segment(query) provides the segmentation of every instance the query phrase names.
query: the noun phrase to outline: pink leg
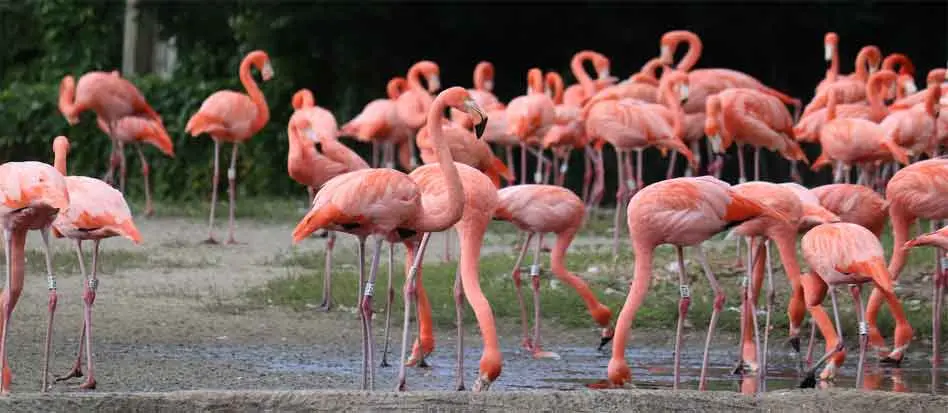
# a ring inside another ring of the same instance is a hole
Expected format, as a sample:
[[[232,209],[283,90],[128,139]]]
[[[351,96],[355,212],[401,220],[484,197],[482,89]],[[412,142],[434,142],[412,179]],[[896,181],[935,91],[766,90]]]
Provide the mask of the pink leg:
[[[145,211],[144,212],[145,216],[153,216],[153,209],[150,188],[149,177],[150,169],[142,150],[140,144],[136,144],[135,147],[140,159],[144,183],[146,203]]]
[[[124,152],[124,145],[120,140],[117,147],[120,161],[119,166],[120,170],[119,177],[119,188],[120,192],[125,193],[125,184],[127,168],[126,159]]]
[[[412,302],[415,302],[417,298],[416,293],[415,279],[418,269],[422,266],[424,253],[430,238],[430,233],[424,233],[420,243],[415,251],[411,251],[411,246],[409,251],[414,253],[412,264],[406,276],[406,280],[403,288],[404,314],[400,361],[405,360],[405,356],[407,352],[408,337]],[[406,391],[405,363],[401,362],[395,391]]]
[[[540,272],[539,257],[541,253],[542,237],[542,233],[537,239],[536,245],[534,251],[533,263],[530,268],[530,273],[532,281],[534,304],[534,327],[533,354],[534,358],[547,358],[560,359],[559,355],[553,352],[546,351],[542,351],[540,335],[540,323],[541,323],[539,290],[540,286]]]
[[[53,323],[54,315],[57,305],[57,298],[56,281],[53,275],[51,257],[49,251],[49,227],[40,230],[44,247],[44,253],[47,272],[47,277],[49,294],[48,305],[48,321],[44,351],[44,361],[41,392],[48,391],[49,359],[53,329]]]
[[[210,209],[209,221],[208,238],[203,242],[209,244],[218,244],[213,235],[213,231],[215,214],[215,209],[217,200],[217,196],[219,177],[220,151],[220,141],[214,138],[214,162],[212,180],[212,185]]]
[[[7,271],[5,284],[0,301],[3,313],[0,322],[0,394],[7,394],[9,391],[9,368],[6,355],[6,345],[9,328],[9,323],[15,300],[19,297],[14,297],[17,293],[12,289],[13,267],[13,262],[12,257],[14,247],[12,230],[4,229],[3,232],[5,244],[5,253],[6,267]]]
[[[389,349],[391,318],[391,308],[394,297],[393,279],[394,257],[394,244],[389,242],[388,267],[387,299],[385,309],[385,317],[384,340],[382,360],[379,367],[391,367],[387,360]]]
[[[68,380],[72,378],[79,378],[83,377],[81,366],[83,349],[84,349],[85,337],[86,330],[85,319],[83,321],[78,342],[78,348],[76,361],[72,369],[64,375],[56,377],[54,381],[58,382]],[[79,266],[83,282],[83,290],[85,290],[88,282],[88,278],[84,264],[84,259],[82,249],[82,240],[76,240],[76,249]]]
[[[679,271],[680,289],[679,314],[676,333],[675,348],[673,389],[676,390],[679,388],[680,376],[680,366],[681,344],[683,332],[684,322],[687,315],[690,304],[690,290],[687,281],[686,271],[684,265],[683,247],[676,246]]]
[[[865,355],[868,342],[868,326],[865,320],[865,310],[862,304],[861,295],[861,287],[858,285],[851,285],[850,288],[853,297],[858,319],[859,327],[858,326],[860,350],[857,367],[857,377],[856,388],[862,388],[863,378],[863,368],[865,360]]]
[[[527,182],[526,169],[527,171],[527,151],[525,143],[521,142],[520,145],[520,170],[521,174],[520,181],[521,184],[526,184]]]
[[[382,237],[377,237],[368,281],[366,282],[361,303],[361,313],[364,332],[363,337],[365,341],[363,348],[367,351],[363,355],[363,374],[368,376],[368,390],[374,390],[375,363],[374,362],[374,336],[372,332],[372,319],[373,313],[372,304],[374,291],[374,287],[378,269],[382,244],[384,240]]]
[[[813,360],[812,358],[815,346],[816,340],[817,327],[812,317],[810,319],[810,325],[811,335],[808,344],[807,352],[805,358],[805,364],[806,368],[811,368],[813,364]]]
[[[92,327],[92,308],[95,298],[96,290],[98,282],[97,277],[98,255],[100,240],[93,240],[93,253],[91,275],[85,286],[83,295],[84,305],[85,340],[87,367],[88,374],[84,383],[79,386],[83,389],[96,389],[96,381],[94,377],[94,363],[92,347],[93,340]]]
[[[618,257],[619,242],[619,238],[621,230],[621,221],[622,211],[625,207],[624,202],[627,189],[627,173],[624,160],[627,154],[623,151],[617,151],[617,187],[614,220],[613,246],[612,253],[614,257]]]
[[[451,248],[452,244],[451,240],[452,230],[454,228],[449,228],[443,232],[444,236],[444,241],[443,262],[447,262],[451,261]]]
[[[523,333],[523,339],[521,343],[522,348],[533,353],[534,346],[530,336],[525,303],[522,293],[522,288],[521,271],[520,266],[526,253],[528,247],[534,235],[533,233],[528,233],[525,239],[521,245],[519,253],[512,272],[512,277],[515,287],[520,307]]]
[[[709,352],[711,341],[719,315],[725,302],[725,293],[711,270],[705,254],[700,244],[695,247],[703,270],[715,295],[712,313],[707,333],[701,371],[699,379],[699,390],[706,390],[705,381],[709,359]]]
[[[456,314],[457,338],[456,373],[456,377],[455,390],[462,391],[465,389],[463,375],[464,377],[463,362],[463,347],[464,340],[463,325],[464,301],[464,296],[463,285],[461,281],[460,266],[456,269],[454,289],[454,295]]]
[[[584,150],[584,157],[583,155],[584,163],[583,181],[582,192],[582,199],[587,209],[587,213],[590,208],[589,201],[590,183],[591,185],[592,175],[593,175],[591,158],[589,152],[590,150],[587,146]]]
[[[321,311],[330,311],[332,307],[331,282],[332,278],[331,269],[332,271],[332,254],[336,238],[335,232],[329,230],[328,234],[325,253],[324,281],[321,305],[318,309]]]
[[[759,181],[760,179],[760,155],[761,151],[760,147],[755,147],[754,160],[754,173],[755,181]]]
[[[229,191],[229,233],[227,241],[228,244],[238,244],[234,237],[235,206],[236,186],[236,166],[239,144],[235,143],[233,148],[230,167],[228,170]]]
[[[672,179],[673,175],[674,175],[675,169],[678,153],[677,151],[672,151],[669,161],[668,167],[666,173],[666,179]]]
[[[108,164],[108,168],[102,180],[111,185],[114,183],[114,173],[115,169],[119,166],[120,160],[117,149],[117,144],[116,140],[110,138],[112,147],[109,156]]]
[[[516,173],[514,167],[513,149],[511,145],[504,145],[505,154],[506,156],[507,166],[513,176],[516,176]]]

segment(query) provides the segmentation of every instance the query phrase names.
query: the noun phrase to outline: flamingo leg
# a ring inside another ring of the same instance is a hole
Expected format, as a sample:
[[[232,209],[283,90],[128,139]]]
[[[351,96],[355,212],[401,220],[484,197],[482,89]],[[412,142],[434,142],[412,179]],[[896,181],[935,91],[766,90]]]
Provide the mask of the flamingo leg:
[[[700,169],[701,162],[700,143],[696,140],[690,143],[690,148],[694,156],[699,169]],[[690,165],[687,165],[686,172],[685,176],[690,177],[699,176],[699,170],[692,170]]]
[[[858,327],[860,351],[858,360],[856,386],[858,388],[862,388],[863,378],[863,369],[868,341],[868,325],[865,320],[865,309],[862,304],[861,295],[861,286],[857,285],[851,285],[850,288],[854,301],[856,312],[858,319]]]
[[[617,182],[616,203],[614,217],[613,246],[612,253],[614,257],[618,256],[619,240],[621,225],[620,227],[623,206],[623,202],[625,198],[625,193],[627,190],[626,175],[624,157],[625,159],[625,152],[621,150],[616,150],[617,160]]]
[[[709,324],[707,333],[700,377],[699,380],[699,390],[706,390],[705,385],[705,381],[709,359],[709,353],[711,341],[720,313],[723,308],[725,301],[725,294],[723,289],[712,272],[706,256],[700,243],[695,248],[701,265],[715,296],[711,318]]]
[[[111,150],[109,156],[107,172],[103,175],[103,180],[110,185],[113,185],[114,181],[114,171],[119,164],[120,160],[118,156],[117,148],[117,144],[116,140],[110,137],[111,145]]]
[[[595,174],[593,183],[591,199],[592,197],[591,205],[596,208],[600,206],[604,192],[605,180],[605,171],[602,149],[595,150],[594,167]]]
[[[626,206],[630,201],[632,196],[639,190],[644,186],[643,171],[643,166],[644,162],[643,157],[643,149],[637,149],[636,171],[635,184],[635,188],[632,188],[630,192],[627,193],[627,199],[623,202]],[[628,167],[629,171],[631,171],[631,167]]]
[[[737,155],[739,167],[739,183],[743,183],[747,182],[745,167],[743,144],[738,142],[736,145],[737,151]]]
[[[55,382],[64,381],[73,378],[83,377],[81,366],[83,349],[84,349],[85,327],[85,322],[83,321],[78,342],[78,348],[76,361],[71,371],[64,375],[55,378]],[[82,240],[76,240],[76,249],[79,266],[83,282],[85,283],[87,279],[87,275],[84,263],[84,259],[82,249]]]
[[[539,292],[540,288],[540,277],[541,271],[539,263],[539,258],[541,253],[542,239],[542,234],[538,235],[534,250],[533,259],[533,263],[530,268],[530,272],[532,284],[534,303],[534,325],[533,358],[547,358],[560,359],[559,355],[553,352],[546,351],[542,351],[541,346],[541,338],[540,327],[541,321],[540,298]]]
[[[842,341],[843,334],[842,333],[837,301],[835,291],[835,287],[830,284],[829,288],[829,293],[833,309],[834,320],[836,328],[836,333]]]
[[[525,303],[522,292],[522,282],[520,272],[520,266],[526,254],[528,246],[534,235],[533,233],[527,233],[526,238],[522,243],[512,273],[512,277],[520,306],[523,335],[523,339],[520,345],[527,351],[533,352],[534,347],[530,336]]]
[[[771,315],[775,298],[775,290],[773,278],[773,271],[770,253],[770,241],[764,238],[765,263],[768,287],[767,287],[766,310],[764,329],[763,348],[761,352],[760,376],[760,392],[766,392],[766,386],[767,353],[769,338],[769,334],[771,326]]]
[[[47,278],[49,294],[48,303],[48,321],[45,340],[43,368],[41,391],[45,393],[48,389],[49,361],[53,329],[53,323],[54,315],[57,305],[57,295],[56,280],[53,274],[52,267],[52,263],[49,248],[49,226],[40,230],[44,251],[44,255],[47,272]]]
[[[79,386],[82,389],[95,389],[96,385],[96,381],[94,377],[94,361],[92,347],[93,340],[92,333],[92,307],[94,303],[98,282],[97,275],[99,246],[100,240],[93,240],[93,254],[91,267],[91,276],[87,280],[83,293],[84,307],[85,344],[87,367],[87,375],[84,383]]]
[[[807,368],[812,368],[812,357],[815,346],[817,329],[815,322],[811,316],[810,321],[810,329],[811,333],[805,358],[805,364]]]
[[[2,298],[2,319],[0,319],[0,394],[4,394],[9,392],[10,380],[11,375],[6,356],[6,344],[9,328],[9,321],[12,314],[14,298],[13,296],[12,281],[14,274],[13,262],[12,257],[14,250],[12,230],[4,228],[3,233],[5,248],[5,255],[7,273]]]
[[[154,212],[153,210],[149,180],[150,168],[141,148],[141,144],[136,144],[135,146],[141,163],[142,173],[144,182],[145,196],[146,199],[145,216],[152,216]]]
[[[507,166],[510,171],[512,176],[516,176],[516,172],[514,166],[513,149],[511,145],[504,145],[505,154],[506,156]]]
[[[941,248],[935,248],[935,272],[933,276],[932,327],[932,362],[933,366],[938,366],[941,362],[941,356],[939,352],[939,343],[941,339],[941,320],[942,306],[946,281],[945,269],[943,265],[945,254]],[[935,231],[941,226],[939,220],[930,220],[930,225],[931,233]]]
[[[454,296],[456,315],[457,337],[456,372],[456,377],[455,390],[462,391],[465,389],[463,376],[464,376],[463,364],[464,358],[464,338],[463,325],[464,303],[464,293],[460,270],[460,264],[456,270],[454,288]]]
[[[374,138],[372,141],[372,162],[371,164],[373,168],[378,168],[379,164],[380,149],[378,144]]]
[[[759,371],[760,351],[761,347],[759,325],[756,314],[758,309],[756,305],[759,294],[759,290],[762,284],[763,270],[762,252],[765,247],[763,240],[755,246],[756,237],[747,237],[747,251],[748,249],[746,268],[747,273],[743,281],[741,331],[742,342],[741,355],[741,360],[734,372],[740,374],[746,371]]]
[[[674,175],[677,160],[678,152],[676,151],[672,151],[669,161],[668,167],[666,171],[666,179],[671,179]]]
[[[220,151],[221,145],[219,139],[214,139],[214,160],[212,180],[212,186],[210,207],[208,237],[204,242],[208,244],[218,244],[213,235],[213,231],[215,214],[215,209],[217,200],[217,196],[219,177]]]
[[[230,244],[238,244],[234,237],[235,206],[236,188],[236,164],[238,153],[239,143],[235,143],[232,152],[230,167],[228,170],[229,192],[229,233],[227,243]]]
[[[556,185],[560,185],[560,178],[561,174],[559,171],[559,158],[554,151],[552,158],[552,168],[554,176],[554,182]]]
[[[527,183],[526,174],[527,166],[527,153],[526,144],[521,141],[519,145],[520,145],[520,170],[521,172],[520,183],[523,184]]]
[[[444,240],[443,261],[448,263],[451,259],[451,241],[452,231],[453,227],[449,228],[443,232],[444,236]]]
[[[409,256],[412,257],[412,264],[409,269],[403,289],[404,313],[400,360],[405,360],[405,356],[407,352],[407,348],[410,319],[411,303],[416,300],[416,294],[415,277],[423,261],[423,255],[430,238],[430,233],[424,233],[420,242],[416,249],[409,245]],[[406,386],[405,371],[406,363],[401,362],[400,365],[398,378],[395,391],[406,391]]]
[[[592,165],[592,160],[590,154],[591,150],[587,145],[584,149],[583,161],[584,161],[582,193],[582,199],[587,208],[587,213],[589,210],[589,198],[590,186],[593,174]]]
[[[359,262],[358,261],[359,279],[357,294],[357,304],[356,308],[359,312],[361,326],[362,340],[362,378],[361,389],[366,390],[368,386],[368,366],[367,362],[368,344],[369,339],[367,329],[367,324],[364,319],[365,315],[361,310],[362,306],[365,277],[365,248],[366,238],[360,235],[358,244]]]
[[[318,308],[319,311],[330,311],[332,307],[332,302],[331,285],[332,276],[331,272],[332,268],[332,254],[336,238],[336,235],[334,231],[328,231],[324,263],[324,273],[322,297],[321,304]]]
[[[761,151],[760,147],[755,147],[754,160],[754,175],[755,181],[760,181],[760,163]]]
[[[385,309],[385,317],[384,340],[382,359],[380,367],[389,367],[390,365],[387,361],[389,350],[390,331],[391,321],[391,309],[394,298],[393,273],[394,263],[394,244],[389,242],[388,261],[387,299]]]
[[[537,163],[535,168],[534,179],[534,183],[539,184],[544,183],[544,158],[542,155],[542,148],[538,148],[534,153],[534,154],[537,159]]]
[[[681,344],[685,319],[690,305],[690,292],[686,270],[684,266],[684,258],[683,247],[676,246],[677,257],[679,270],[680,292],[680,297],[678,309],[679,313],[676,332],[674,364],[674,369],[673,390],[679,389],[680,375],[680,366]]]
[[[375,243],[372,262],[369,277],[364,287],[363,298],[361,302],[361,311],[365,342],[363,347],[366,351],[363,355],[363,365],[364,373],[368,373],[368,390],[375,390],[375,385],[374,378],[375,374],[374,351],[374,336],[372,332],[372,321],[373,311],[372,304],[374,291],[374,287],[378,270],[381,250],[384,239],[381,237],[377,237]]]
[[[120,192],[125,193],[125,184],[126,180],[127,164],[125,155],[124,150],[124,143],[118,140],[118,152],[120,161],[119,184],[119,188]]]

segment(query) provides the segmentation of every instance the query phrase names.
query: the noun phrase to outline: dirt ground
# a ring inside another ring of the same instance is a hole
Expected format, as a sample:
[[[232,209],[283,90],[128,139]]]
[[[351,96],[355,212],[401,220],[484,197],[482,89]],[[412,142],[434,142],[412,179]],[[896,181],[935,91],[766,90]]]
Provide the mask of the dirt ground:
[[[47,317],[47,293],[38,233],[28,239],[29,263],[25,290],[13,316],[8,347],[14,375],[13,397],[0,399],[1,411],[73,411],[87,408],[102,411],[198,411],[425,410],[464,410],[604,411],[653,410],[708,411],[763,410],[776,411],[834,407],[835,411],[856,411],[869,406],[897,411],[945,411],[946,400],[928,396],[854,393],[803,393],[772,391],[756,400],[732,392],[686,393],[640,390],[629,392],[594,392],[582,390],[556,394],[541,390],[524,393],[521,389],[583,389],[582,383],[541,381],[540,376],[584,377],[587,381],[604,378],[608,356],[595,351],[596,329],[562,329],[545,324],[546,343],[564,354],[564,361],[536,361],[518,353],[518,326],[515,321],[498,325],[505,358],[504,374],[492,389],[501,391],[491,396],[426,391],[451,389],[453,381],[454,331],[437,331],[439,349],[430,369],[409,369],[409,380],[410,394],[344,392],[359,387],[360,335],[357,316],[351,312],[298,312],[274,306],[246,308],[243,292],[289,273],[287,268],[272,263],[295,250],[321,253],[325,241],[314,238],[294,247],[289,240],[293,222],[277,224],[238,220],[238,245],[203,245],[207,229],[201,220],[172,218],[138,219],[145,242],[141,247],[117,238],[104,242],[94,322],[97,391],[77,395],[79,379],[53,384],[49,395],[40,396],[42,343]],[[60,305],[56,315],[51,376],[67,372],[74,362],[82,316],[81,283],[71,242],[54,240]],[[475,376],[481,341],[468,327],[465,376],[468,386]],[[668,365],[669,350],[656,355],[643,349],[637,353],[629,349],[635,375],[651,374],[636,366],[636,357]],[[636,333],[636,344],[667,349],[669,332]],[[390,367],[377,369],[377,389],[392,389],[396,370]],[[727,369],[733,347],[728,344],[712,356],[712,363]],[[435,235],[426,260],[440,260],[444,238]],[[699,350],[704,334],[699,331],[686,336],[686,348]],[[355,250],[355,241],[342,235],[336,248]],[[504,242],[492,242],[485,253],[508,248]],[[609,243],[609,239],[578,239],[577,244]],[[382,317],[376,317],[376,342],[380,347]],[[700,351],[689,351],[685,365],[698,361]],[[729,383],[721,382],[713,388],[737,389]],[[813,404],[825,399],[829,405]]]

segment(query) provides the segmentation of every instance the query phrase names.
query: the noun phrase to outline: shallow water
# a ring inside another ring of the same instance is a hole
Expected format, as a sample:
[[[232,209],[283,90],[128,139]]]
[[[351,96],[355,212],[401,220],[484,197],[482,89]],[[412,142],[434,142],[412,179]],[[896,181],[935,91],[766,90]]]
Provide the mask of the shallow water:
[[[217,345],[179,347],[169,354],[166,349],[152,349],[167,357],[215,363],[234,363],[244,366],[249,376],[279,375],[261,386],[287,388],[358,388],[361,378],[359,344],[354,342],[352,347],[343,350],[295,345],[275,346]],[[590,347],[551,346],[547,349],[557,351],[561,358],[536,360],[516,347],[505,346],[503,372],[491,390],[553,389],[558,390],[580,390],[605,378],[609,356]],[[948,394],[948,368],[940,367],[933,385],[931,365],[925,352],[910,352],[901,367],[880,366],[872,354],[868,354],[864,388],[871,390]],[[673,355],[670,348],[628,348],[627,353],[633,376],[633,385],[638,388],[671,388],[673,379]],[[438,349],[427,360],[431,367],[406,369],[409,390],[431,389],[453,389],[455,377],[455,347],[453,343],[440,343]],[[752,393],[757,387],[756,378],[744,380],[730,373],[735,361],[735,348],[721,346],[711,351],[707,386],[709,390],[741,391]],[[770,353],[766,391],[799,387],[800,379],[796,355],[786,349],[775,349]],[[680,388],[696,389],[700,372],[701,350],[687,348],[682,359]],[[858,352],[850,350],[847,360],[832,383],[819,383],[817,387],[855,388],[855,371]],[[466,339],[464,380],[468,388],[476,376],[481,351],[479,341]],[[376,368],[376,389],[391,389],[394,385],[397,367]],[[252,378],[241,384],[255,387]]]

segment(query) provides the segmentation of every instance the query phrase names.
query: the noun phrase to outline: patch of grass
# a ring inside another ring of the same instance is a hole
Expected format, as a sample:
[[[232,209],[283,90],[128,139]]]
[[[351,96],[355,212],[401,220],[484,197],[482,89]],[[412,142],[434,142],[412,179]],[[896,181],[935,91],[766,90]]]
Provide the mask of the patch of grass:
[[[133,268],[141,268],[150,266],[149,257],[145,252],[124,250],[112,250],[100,247],[98,261],[100,274],[111,274],[124,269]],[[73,251],[56,250],[51,253],[51,257],[53,269],[53,274],[57,277],[80,276],[77,254]],[[26,251],[25,257],[26,265],[26,273],[46,277],[46,272],[45,256],[42,250],[30,250]],[[84,245],[86,271],[91,272],[91,246],[87,247]]]
[[[263,222],[295,222],[302,218],[308,209],[304,191],[301,190],[299,198],[279,198],[237,197],[235,215],[237,219],[251,219]],[[209,217],[209,199],[201,201],[181,201],[173,202],[153,200],[155,217],[195,218],[205,220]],[[226,223],[228,211],[228,207],[226,194],[222,192],[215,212],[217,221]],[[132,211],[137,217],[144,209],[144,200],[134,197],[128,201]]]

